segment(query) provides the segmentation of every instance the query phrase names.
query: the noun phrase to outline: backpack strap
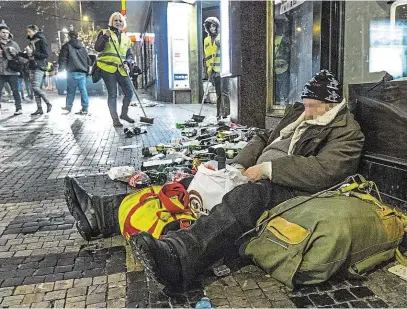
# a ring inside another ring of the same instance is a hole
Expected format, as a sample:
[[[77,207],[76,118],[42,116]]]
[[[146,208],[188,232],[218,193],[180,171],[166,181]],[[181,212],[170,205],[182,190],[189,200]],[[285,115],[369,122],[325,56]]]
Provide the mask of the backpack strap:
[[[189,203],[189,195],[185,188],[181,184],[177,183],[173,183],[169,184],[166,184],[163,186],[158,194],[158,196],[163,206],[171,213],[190,212],[188,207]],[[183,198],[183,208],[181,208],[171,200],[171,198],[176,196],[180,202]]]

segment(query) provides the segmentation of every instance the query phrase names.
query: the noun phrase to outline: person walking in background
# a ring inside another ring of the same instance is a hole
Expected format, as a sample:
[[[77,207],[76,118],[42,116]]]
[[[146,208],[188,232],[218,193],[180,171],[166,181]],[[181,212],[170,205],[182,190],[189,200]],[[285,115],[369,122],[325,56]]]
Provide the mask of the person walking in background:
[[[130,80],[128,77],[130,67],[133,61],[133,56],[130,38],[121,30],[126,27],[126,22],[124,16],[118,12],[114,12],[110,17],[108,24],[110,28],[101,30],[94,45],[96,51],[100,52],[99,56],[96,63],[97,67],[101,70],[101,74],[106,86],[108,93],[108,107],[115,127],[123,127],[120,121],[117,112],[117,83],[124,93],[123,103],[120,118],[130,123],[134,123],[134,120],[128,116],[128,110],[133,94]],[[123,59],[124,65],[122,65],[121,57]],[[116,48],[119,54],[116,53]]]
[[[48,44],[45,37],[36,25],[28,25],[27,28],[27,32],[29,43],[29,45],[25,48],[24,52],[20,52],[19,55],[29,60],[28,64],[29,68],[30,79],[32,86],[35,98],[37,105],[37,110],[30,115],[43,115],[42,103],[41,99],[46,103],[47,109],[47,113],[51,112],[52,106],[46,94],[41,88],[41,84],[45,74],[47,70],[47,60],[49,56],[48,49]]]
[[[82,110],[75,114],[87,115],[88,111],[89,100],[86,85],[86,78],[90,70],[91,60],[83,44],[78,39],[78,34],[75,30],[68,33],[69,41],[62,46],[59,56],[58,62],[59,66],[59,70],[67,70],[67,87],[66,106],[62,108],[70,113],[71,111],[74,100],[77,87],[78,87],[81,95]]]
[[[134,62],[133,64],[130,72],[130,76],[133,82],[135,89],[138,89],[138,78],[142,73],[142,71],[139,66],[137,66]]]
[[[0,99],[5,82],[9,84],[14,98],[16,110],[14,115],[18,115],[22,114],[21,99],[20,94],[18,88],[18,77],[19,73],[18,68],[18,53],[20,52],[20,48],[17,43],[13,41],[10,37],[10,30],[6,24],[0,24]],[[17,65],[13,67],[12,64]]]

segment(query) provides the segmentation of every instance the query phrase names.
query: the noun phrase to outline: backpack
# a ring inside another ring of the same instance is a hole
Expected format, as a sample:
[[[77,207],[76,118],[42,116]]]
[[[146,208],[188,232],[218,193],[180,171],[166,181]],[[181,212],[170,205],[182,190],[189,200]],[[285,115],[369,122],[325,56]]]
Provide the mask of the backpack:
[[[142,231],[146,231],[156,238],[163,238],[168,231],[181,229],[189,227],[197,218],[189,207],[189,197],[187,192],[181,184],[177,183],[173,183],[162,186],[152,186],[141,189],[127,196],[122,202],[120,206],[118,215],[120,228],[122,235],[127,238]]]
[[[258,235],[249,240],[242,248],[247,256],[274,278],[292,288],[297,284],[316,284],[327,280],[334,274],[339,272],[350,278],[364,278],[362,275],[381,263],[390,259],[396,255],[397,260],[403,264],[407,265],[407,259],[403,256],[398,248],[407,229],[407,216],[383,203],[379,193],[374,183],[366,181],[362,176],[358,175],[361,181],[356,181],[356,175],[337,186],[337,190],[325,190],[309,197],[303,196],[293,198],[262,214],[257,223],[256,231]],[[377,193],[378,199],[369,193],[373,190]]]

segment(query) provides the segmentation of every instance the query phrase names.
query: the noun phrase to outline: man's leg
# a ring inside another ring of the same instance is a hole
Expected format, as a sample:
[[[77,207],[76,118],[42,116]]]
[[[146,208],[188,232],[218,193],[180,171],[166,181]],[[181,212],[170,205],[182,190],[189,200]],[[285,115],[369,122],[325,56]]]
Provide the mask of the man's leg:
[[[4,84],[6,83],[6,79],[5,75],[0,75],[0,103],[1,101],[3,90]]]
[[[31,79],[34,94],[36,99],[38,111],[42,111],[41,100],[42,99],[43,99],[47,106],[47,112],[50,112],[52,107],[45,93],[41,88],[41,84],[43,80],[45,72],[40,70],[34,70],[36,71],[32,71],[32,81]]]
[[[15,102],[16,112],[16,114],[21,114],[21,98],[20,93],[18,89],[18,76],[16,75],[9,75],[8,78],[9,83],[12,91]]]
[[[70,112],[71,112],[73,104],[75,99],[75,95],[77,86],[77,81],[75,78],[75,72],[67,72],[67,88],[66,105],[64,109]]]
[[[153,240],[150,235],[143,233],[132,238],[133,245],[146,266],[146,269],[151,271],[159,281],[168,287],[175,285],[187,285],[207,268],[223,257],[236,254],[241,243],[237,242],[241,235],[254,227],[258,219],[263,212],[294,196],[290,190],[266,180],[256,183],[250,183],[239,186],[224,196],[222,203],[214,207],[208,216],[202,216],[188,230],[181,230],[171,233],[163,240]],[[176,255],[179,262],[178,268],[167,263],[168,256],[174,264]]]
[[[79,90],[81,94],[81,98],[82,110],[83,113],[88,112],[89,100],[88,94],[86,86],[86,74],[84,73],[78,72],[77,75]]]
[[[119,85],[122,90],[124,94],[122,109],[121,113],[120,118],[130,123],[134,123],[134,120],[128,116],[128,110],[133,94],[130,78],[128,77],[122,76],[117,70],[116,74]]]
[[[221,108],[222,104],[222,100],[221,83],[221,77],[219,76],[215,76],[214,79],[215,88],[217,97],[217,117],[223,116],[222,114],[223,112]]]

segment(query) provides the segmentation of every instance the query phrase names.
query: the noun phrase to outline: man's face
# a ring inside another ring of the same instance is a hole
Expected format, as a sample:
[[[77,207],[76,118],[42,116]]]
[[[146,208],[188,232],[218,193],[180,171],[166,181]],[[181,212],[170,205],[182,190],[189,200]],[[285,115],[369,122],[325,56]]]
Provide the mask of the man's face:
[[[31,38],[37,33],[31,29],[27,29],[27,35]]]
[[[2,40],[6,40],[9,39],[9,31],[7,29],[4,29],[0,30],[0,37]]]
[[[327,103],[323,101],[307,98],[303,98],[303,102],[305,106],[305,119],[308,120],[314,119],[324,114],[328,111],[333,107],[333,104]]]
[[[115,16],[113,19],[113,27],[114,27],[121,30],[123,27],[124,23],[120,16]]]
[[[215,34],[217,29],[216,25],[215,24],[211,24],[209,30],[212,34]]]

